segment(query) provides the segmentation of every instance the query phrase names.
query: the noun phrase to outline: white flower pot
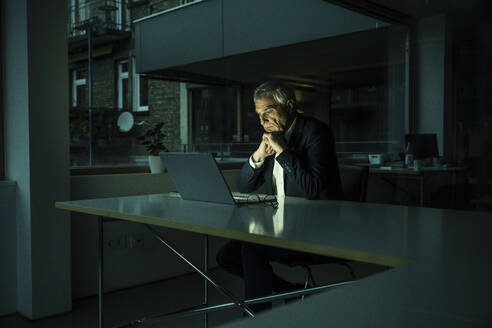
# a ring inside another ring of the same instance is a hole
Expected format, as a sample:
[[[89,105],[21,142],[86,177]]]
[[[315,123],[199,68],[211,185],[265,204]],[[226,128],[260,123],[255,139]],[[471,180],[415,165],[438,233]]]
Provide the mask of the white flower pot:
[[[150,172],[153,174],[163,173],[164,171],[164,166],[162,161],[160,157],[159,156],[155,156],[149,155],[149,164]]]

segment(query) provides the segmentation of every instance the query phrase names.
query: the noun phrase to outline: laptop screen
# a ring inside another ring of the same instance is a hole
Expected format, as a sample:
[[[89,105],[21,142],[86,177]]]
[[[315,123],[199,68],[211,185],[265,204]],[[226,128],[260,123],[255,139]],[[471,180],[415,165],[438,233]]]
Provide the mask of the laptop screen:
[[[211,153],[194,153],[172,152],[161,152],[160,156],[170,176],[182,198],[188,200],[202,201],[234,205],[235,203],[229,188],[216,162]]]
[[[438,157],[439,155],[437,143],[437,134],[407,134],[405,137],[405,142],[406,146],[410,141],[413,149],[413,154],[415,159],[423,159],[435,157]]]

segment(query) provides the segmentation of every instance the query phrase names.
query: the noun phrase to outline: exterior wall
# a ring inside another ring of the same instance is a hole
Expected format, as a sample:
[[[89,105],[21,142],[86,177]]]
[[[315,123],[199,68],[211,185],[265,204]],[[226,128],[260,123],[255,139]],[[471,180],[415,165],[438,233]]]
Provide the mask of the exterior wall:
[[[132,136],[133,138],[144,133],[145,129],[155,122],[164,121],[165,145],[171,151],[179,151],[181,147],[180,114],[180,86],[178,82],[155,80],[149,80],[148,87],[148,100],[149,110],[145,112],[134,112],[136,124]],[[118,75],[117,63],[121,60],[128,59],[128,98],[129,110],[132,110],[134,101],[132,65],[133,49],[133,26],[131,38],[120,41],[115,41],[111,43],[105,43],[94,46],[93,53],[97,53],[98,49],[110,46],[112,50],[109,55],[93,57],[93,106],[96,108],[117,109],[118,85],[117,87]],[[182,1],[176,0],[166,1],[151,1],[147,4],[130,6],[130,13],[131,21],[164,10],[180,5]],[[80,52],[72,53],[71,58],[70,71],[76,68],[82,68],[87,70],[87,58],[83,58],[87,50],[82,48]],[[132,141],[131,152],[133,156],[146,156],[145,148],[136,141]],[[88,104],[88,94],[86,90],[86,99],[83,103]],[[74,61],[77,56],[84,59]],[[72,79],[70,74],[70,84]]]
[[[115,57],[106,56],[108,57],[99,58],[94,61],[93,80],[93,107],[116,108],[116,83],[115,79],[116,75],[115,69],[116,69]]]
[[[151,80],[149,83],[149,100],[152,100],[150,104],[150,114],[147,119],[151,122],[160,121],[164,121],[164,130],[166,134],[165,144],[170,151],[179,151],[181,146],[180,133],[180,88],[179,83],[156,80]]]

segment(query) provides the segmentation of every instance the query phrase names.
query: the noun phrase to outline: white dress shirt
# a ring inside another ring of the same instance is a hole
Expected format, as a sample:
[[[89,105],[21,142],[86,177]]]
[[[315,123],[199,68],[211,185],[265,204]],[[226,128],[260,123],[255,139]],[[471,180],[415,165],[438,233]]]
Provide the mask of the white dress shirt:
[[[283,169],[281,165],[275,160],[274,163],[272,179],[272,185],[274,188],[274,192],[276,195],[283,196],[285,195],[285,191]],[[284,137],[288,143],[293,130],[297,120],[297,116],[291,125],[288,130],[284,133]],[[264,163],[264,161],[258,162],[257,163],[253,162],[252,156],[250,156],[249,161],[250,166],[256,169],[261,167]],[[275,158],[277,158],[278,154],[275,154]]]

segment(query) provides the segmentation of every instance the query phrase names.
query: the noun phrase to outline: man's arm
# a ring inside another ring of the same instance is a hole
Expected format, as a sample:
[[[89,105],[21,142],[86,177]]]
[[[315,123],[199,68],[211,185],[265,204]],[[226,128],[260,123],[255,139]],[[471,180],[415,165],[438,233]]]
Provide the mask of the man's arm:
[[[316,199],[320,197],[321,192],[330,188],[339,188],[338,176],[336,162],[336,156],[334,148],[334,141],[329,128],[323,129],[320,128],[313,132],[313,136],[310,137],[305,147],[301,153],[288,148],[278,155],[276,159],[278,163],[282,166],[286,175],[297,184],[298,188],[305,193],[309,199]]]
[[[243,193],[249,193],[254,191],[258,189],[265,182],[264,177],[264,166],[262,165],[257,168],[253,168],[250,163],[251,159],[250,157],[249,161],[244,164],[240,172],[238,180],[238,190]]]
[[[249,159],[249,161],[244,164],[239,175],[238,182],[238,190],[244,193],[248,193],[252,192],[256,190],[265,182],[264,175],[264,168],[263,164],[266,157],[273,155],[274,153],[273,149],[262,139],[262,141],[257,149]]]

